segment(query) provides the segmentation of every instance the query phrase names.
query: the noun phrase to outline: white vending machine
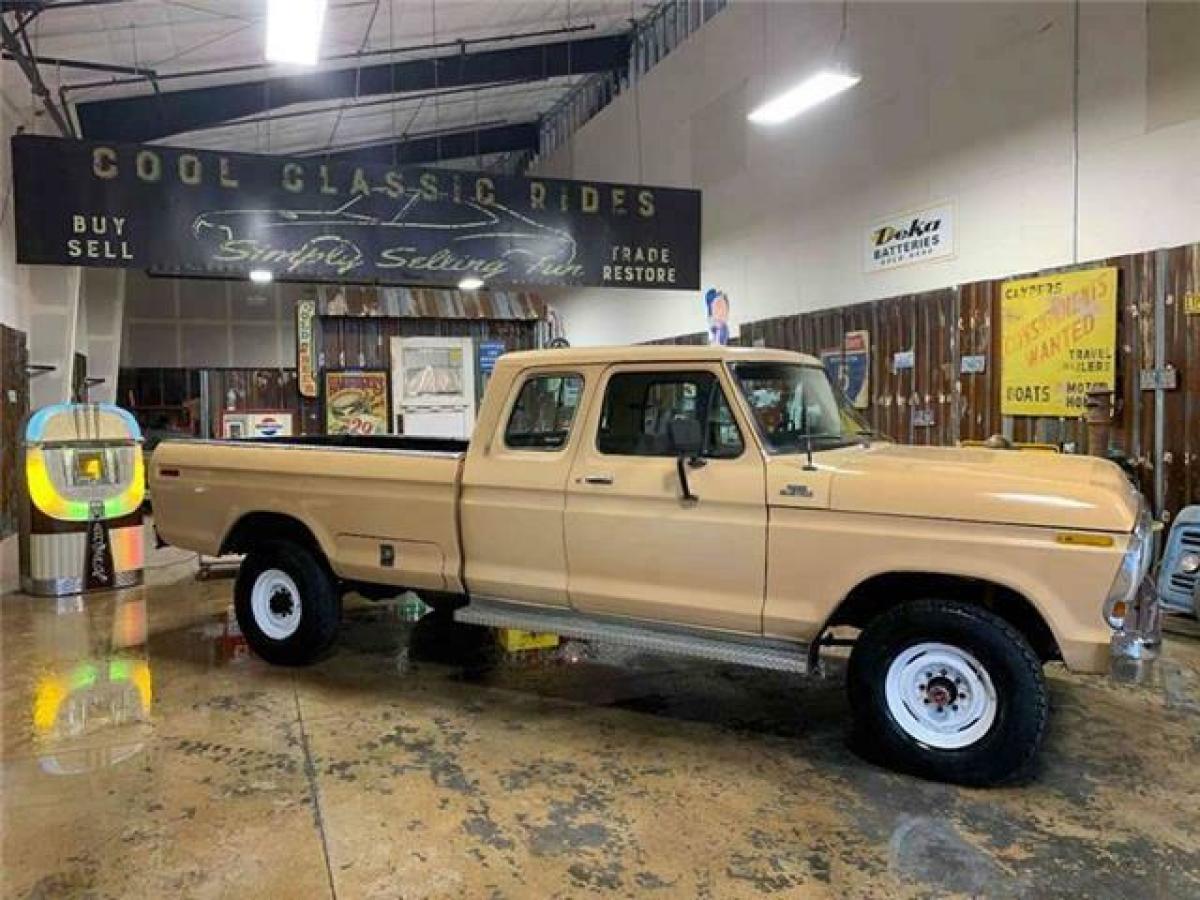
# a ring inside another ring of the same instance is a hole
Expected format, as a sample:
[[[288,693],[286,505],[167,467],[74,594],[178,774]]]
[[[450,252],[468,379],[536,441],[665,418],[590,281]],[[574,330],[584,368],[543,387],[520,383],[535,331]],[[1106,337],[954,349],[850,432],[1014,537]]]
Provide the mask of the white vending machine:
[[[407,435],[469,439],[474,425],[476,398],[474,341],[470,338],[438,337],[393,337],[391,341],[392,389],[396,432]]]

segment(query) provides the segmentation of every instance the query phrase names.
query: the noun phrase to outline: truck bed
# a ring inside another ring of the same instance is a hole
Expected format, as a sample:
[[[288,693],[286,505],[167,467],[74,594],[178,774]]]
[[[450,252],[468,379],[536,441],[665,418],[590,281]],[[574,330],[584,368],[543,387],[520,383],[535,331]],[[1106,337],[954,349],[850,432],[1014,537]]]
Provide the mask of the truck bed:
[[[156,448],[149,468],[159,535],[170,544],[210,555],[236,550],[237,529],[253,529],[260,537],[264,530],[294,523],[309,531],[336,574],[348,580],[441,591],[461,591],[461,559],[457,499],[467,441],[397,436],[354,436],[334,435],[235,440],[167,440]]]

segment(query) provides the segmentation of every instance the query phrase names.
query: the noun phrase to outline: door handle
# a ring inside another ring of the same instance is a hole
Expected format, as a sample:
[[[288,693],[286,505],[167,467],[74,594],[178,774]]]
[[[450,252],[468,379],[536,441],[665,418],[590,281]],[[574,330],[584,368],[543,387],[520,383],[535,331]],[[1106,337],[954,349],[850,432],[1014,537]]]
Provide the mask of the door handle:
[[[588,475],[579,480],[583,483],[594,485],[612,485],[614,482],[614,477],[611,475]]]

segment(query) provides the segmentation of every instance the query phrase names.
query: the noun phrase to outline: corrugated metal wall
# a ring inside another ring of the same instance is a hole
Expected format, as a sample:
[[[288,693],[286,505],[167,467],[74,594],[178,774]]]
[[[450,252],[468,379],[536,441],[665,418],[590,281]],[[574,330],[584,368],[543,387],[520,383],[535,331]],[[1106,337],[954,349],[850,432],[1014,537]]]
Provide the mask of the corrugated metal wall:
[[[1082,419],[1000,416],[999,295],[1003,278],[946,289],[742,324],[738,343],[799,350],[814,354],[840,346],[846,331],[867,330],[870,334],[870,407],[865,413],[877,430],[903,443],[950,445],[962,440],[981,440],[1000,432],[1014,440],[1056,443],[1069,452],[1085,452],[1086,427]],[[1095,261],[1073,267],[1009,276],[1015,278],[1108,265],[1119,269],[1119,318],[1117,332],[1117,404],[1110,447],[1132,459],[1147,497],[1156,498],[1155,461],[1161,454],[1160,512],[1168,518],[1184,505],[1200,501],[1200,318],[1186,315],[1186,296],[1200,294],[1200,244]],[[1166,363],[1177,371],[1177,388],[1162,393],[1162,448],[1155,452],[1155,391],[1140,389],[1139,372],[1155,366],[1156,321],[1160,322]],[[962,373],[963,356],[986,356],[985,371],[977,374]],[[913,368],[894,369],[895,353],[913,351]],[[690,334],[677,342],[694,342]]]

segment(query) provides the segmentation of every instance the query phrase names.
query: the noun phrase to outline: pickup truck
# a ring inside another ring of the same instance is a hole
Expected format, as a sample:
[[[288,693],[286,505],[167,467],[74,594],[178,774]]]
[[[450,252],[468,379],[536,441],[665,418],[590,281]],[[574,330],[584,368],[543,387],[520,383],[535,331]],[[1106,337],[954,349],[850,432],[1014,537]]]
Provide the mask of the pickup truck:
[[[378,596],[410,589],[462,622],[545,632],[794,672],[819,672],[823,647],[848,646],[847,681],[856,739],[889,765],[942,780],[985,785],[1022,777],[1035,761],[1049,714],[1043,664],[1057,660],[1076,671],[1103,672],[1115,661],[1143,670],[1156,654],[1161,630],[1150,570],[1153,542],[1148,506],[1116,465],[1097,458],[1000,450],[901,446],[878,438],[840,396],[814,358],[790,352],[716,347],[626,347],[520,352],[500,357],[469,442],[392,436],[317,436],[251,441],[166,441],[159,446],[150,469],[159,532],[166,542],[207,554],[244,553],[234,592],[236,614],[251,649],[273,664],[304,665],[326,654],[335,642],[343,594],[351,590]]]

